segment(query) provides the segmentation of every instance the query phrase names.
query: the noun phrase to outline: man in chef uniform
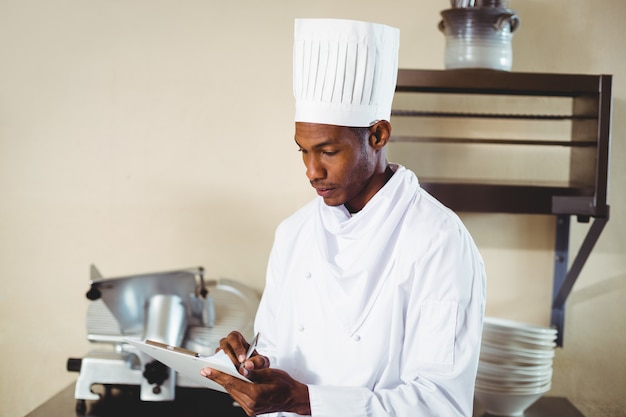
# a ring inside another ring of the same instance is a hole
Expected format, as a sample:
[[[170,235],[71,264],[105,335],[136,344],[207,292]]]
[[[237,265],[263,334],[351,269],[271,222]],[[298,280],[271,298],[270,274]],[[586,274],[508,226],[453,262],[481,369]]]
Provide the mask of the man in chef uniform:
[[[205,367],[201,373],[222,385],[249,415],[273,413],[278,416],[299,415],[342,417],[389,416],[471,416],[485,302],[485,275],[483,262],[470,235],[457,216],[421,188],[414,173],[404,167],[386,162],[385,147],[390,137],[390,111],[396,83],[399,30],[384,25],[333,19],[298,19],[295,24],[294,66],[295,120],[295,140],[304,161],[307,177],[319,196],[278,225],[269,261],[266,285],[254,324],[261,337],[253,357],[244,360],[249,343],[239,333],[233,332],[220,344],[254,385]]]

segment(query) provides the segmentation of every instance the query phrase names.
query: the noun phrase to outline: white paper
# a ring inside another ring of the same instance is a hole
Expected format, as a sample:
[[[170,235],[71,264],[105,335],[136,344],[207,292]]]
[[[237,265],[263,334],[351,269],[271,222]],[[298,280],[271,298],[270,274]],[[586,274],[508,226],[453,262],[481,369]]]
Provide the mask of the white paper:
[[[143,341],[136,339],[125,338],[124,341],[134,346],[142,352],[150,356],[184,376],[192,380],[198,384],[217,391],[227,392],[222,386],[200,374],[200,370],[206,367],[209,367],[228,374],[247,382],[252,382],[240,374],[231,360],[222,350],[211,356],[201,356],[197,357],[156,346],[147,344]]]

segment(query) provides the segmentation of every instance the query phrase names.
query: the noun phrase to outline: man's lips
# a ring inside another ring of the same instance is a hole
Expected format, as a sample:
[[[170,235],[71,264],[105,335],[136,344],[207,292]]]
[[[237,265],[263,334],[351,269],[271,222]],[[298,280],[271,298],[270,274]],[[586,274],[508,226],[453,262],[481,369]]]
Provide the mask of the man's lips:
[[[328,197],[335,189],[335,187],[329,186],[325,186],[313,185],[314,189],[315,188],[318,195],[324,197]]]
[[[318,195],[325,198],[329,196],[331,194],[332,190],[333,189],[316,189]]]

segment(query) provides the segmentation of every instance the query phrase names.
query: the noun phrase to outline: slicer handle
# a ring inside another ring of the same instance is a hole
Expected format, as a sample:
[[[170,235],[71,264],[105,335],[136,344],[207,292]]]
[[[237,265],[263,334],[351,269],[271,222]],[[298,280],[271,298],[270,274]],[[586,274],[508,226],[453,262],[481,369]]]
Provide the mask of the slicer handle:
[[[202,267],[198,267],[201,290],[200,288],[200,294],[202,298],[206,298],[208,291],[206,288],[204,278],[204,268]]]
[[[81,371],[82,363],[82,359],[80,358],[69,358],[67,362],[67,371],[74,372],[79,372]]]
[[[97,286],[93,285],[92,285],[89,290],[86,294],[86,296],[89,300],[93,301],[98,299],[101,297],[101,293]]]

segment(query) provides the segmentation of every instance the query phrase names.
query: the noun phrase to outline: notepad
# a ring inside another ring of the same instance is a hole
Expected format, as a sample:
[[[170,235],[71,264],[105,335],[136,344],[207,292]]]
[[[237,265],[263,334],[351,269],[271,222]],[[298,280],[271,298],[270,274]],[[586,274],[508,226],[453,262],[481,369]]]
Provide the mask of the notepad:
[[[218,391],[227,392],[222,386],[200,374],[200,370],[206,367],[209,367],[228,374],[247,382],[252,382],[240,374],[231,360],[224,351],[220,350],[215,355],[207,356],[203,356],[191,351],[185,349],[163,345],[150,344],[138,339],[125,338],[124,341],[134,346],[142,352],[148,355],[200,385]]]

